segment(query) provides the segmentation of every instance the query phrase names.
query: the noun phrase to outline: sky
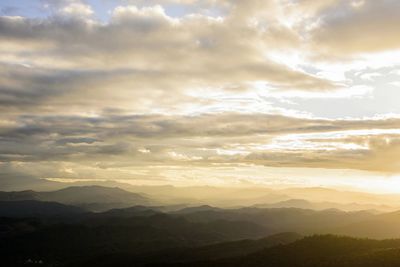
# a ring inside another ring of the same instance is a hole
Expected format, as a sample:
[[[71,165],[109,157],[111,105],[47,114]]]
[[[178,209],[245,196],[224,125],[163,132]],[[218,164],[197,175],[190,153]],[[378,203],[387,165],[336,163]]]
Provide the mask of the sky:
[[[149,185],[168,184],[180,186],[206,185],[217,186],[318,186],[390,193],[400,193],[400,37],[398,33],[400,2],[396,0],[245,0],[1,0],[0,6],[0,179],[30,177],[64,182],[114,180],[128,183]]]

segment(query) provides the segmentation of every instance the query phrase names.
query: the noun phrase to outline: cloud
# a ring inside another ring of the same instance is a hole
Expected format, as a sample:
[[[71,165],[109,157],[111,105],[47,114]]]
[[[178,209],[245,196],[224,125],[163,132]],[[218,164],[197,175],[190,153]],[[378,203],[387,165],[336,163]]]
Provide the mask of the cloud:
[[[117,106],[139,112],[154,112],[160,110],[169,111],[179,103],[204,103],[204,99],[190,97],[193,91],[205,88],[211,88],[215,91],[223,92],[232,88],[241,88],[251,91],[250,83],[262,81],[279,90],[294,90],[316,92],[343,88],[340,84],[304,72],[276,62],[264,55],[266,50],[288,45],[296,41],[296,33],[274,21],[264,30],[260,30],[261,25],[254,27],[240,22],[244,19],[234,12],[225,18],[216,18],[205,15],[190,15],[179,18],[170,17],[160,5],[142,7],[132,6],[119,6],[113,10],[110,21],[104,23],[82,16],[90,13],[82,3],[73,1],[59,4],[59,9],[79,15],[66,17],[58,13],[47,18],[0,17],[0,39],[5,46],[0,57],[1,67],[0,71],[6,75],[0,87],[0,102],[12,109],[29,110],[36,109],[42,112],[62,112],[63,106],[67,106],[70,112],[81,112],[89,108],[94,112]],[[132,104],[131,99],[136,99],[141,105]],[[237,10],[250,8],[241,4]],[[14,47],[14,51],[7,48]]]
[[[6,15],[0,17],[0,163],[39,177],[84,179],[96,177],[105,178],[116,177],[129,179],[137,176],[164,179],[153,167],[198,166],[211,169],[225,164],[259,166],[321,168],[362,170],[386,173],[399,173],[400,169],[396,161],[399,151],[398,133],[400,122],[396,113],[400,112],[395,102],[398,96],[394,88],[396,64],[383,58],[373,67],[353,60],[361,54],[376,55],[400,48],[397,31],[399,4],[395,1],[290,0],[276,1],[251,0],[247,1],[183,1],[179,0],[153,1],[115,1],[112,10],[99,10],[99,6],[84,1],[60,0],[56,1],[42,1],[46,15],[26,17]],[[372,119],[366,117],[388,112],[392,114]],[[344,64],[337,63],[336,59],[344,59]],[[105,18],[99,19],[99,14],[108,14]]]
[[[398,14],[400,10],[400,2],[393,0],[378,1],[368,0],[358,1],[338,1],[339,4],[325,10],[318,15],[318,26],[311,32],[314,45],[313,47],[323,52],[330,53],[335,53],[341,55],[354,55],[366,53],[380,52],[390,50],[395,50],[400,48],[399,39],[397,32],[397,26],[400,22]]]
[[[387,172],[400,172],[395,159],[398,152],[398,141],[400,133],[396,132],[396,126],[400,123],[399,119],[332,120],[295,118],[278,115],[226,113],[227,114],[205,114],[197,116],[129,115],[105,115],[101,117],[53,116],[24,116],[19,118],[17,126],[13,125],[3,126],[0,135],[0,158],[2,162],[39,162],[44,165],[48,162],[66,162],[93,165],[93,164],[127,166],[164,165],[181,165],[190,162],[210,167],[213,163],[257,164],[271,166],[332,168],[345,168]]]
[[[24,42],[32,45],[27,47],[25,53],[9,52],[3,55],[3,61],[10,61],[41,68],[56,68],[67,72],[73,69],[108,71],[118,69],[133,69],[160,74],[160,81],[167,76],[173,81],[179,77],[182,90],[196,86],[210,85],[216,87],[222,87],[232,84],[242,84],[246,82],[264,80],[272,83],[279,87],[286,88],[290,83],[295,90],[320,90],[333,89],[338,86],[328,81],[290,68],[270,60],[264,54],[265,49],[275,49],[275,45],[283,46],[285,42],[293,42],[295,34],[276,23],[262,33],[259,29],[236,23],[240,19],[235,16],[220,19],[201,15],[192,15],[181,18],[173,18],[167,15],[162,7],[157,5],[151,7],[121,6],[114,9],[110,21],[105,24],[78,16],[67,19],[55,16],[44,19],[33,19],[9,17],[2,17],[0,21],[0,39],[12,45]],[[72,2],[74,9],[68,5],[66,10],[75,11],[84,7]],[[151,78],[147,83],[152,83],[155,79]]]
[[[79,2],[73,2],[71,3],[70,3],[59,10],[59,13],[64,16],[79,17],[83,17],[83,18],[92,16],[94,13],[94,12],[90,6]]]
[[[294,151],[268,152],[252,153],[245,158],[250,162],[258,164],[264,164],[268,166],[285,167],[320,168],[345,169],[352,169],[385,173],[400,173],[400,165],[397,159],[400,154],[400,135],[383,135],[350,138],[345,140],[341,140],[340,144],[344,145],[361,143],[364,147],[354,146],[352,149],[340,148],[330,150],[321,148],[312,150],[308,149],[299,149]],[[325,140],[320,140],[320,146],[323,142],[327,143],[332,140],[327,139]]]

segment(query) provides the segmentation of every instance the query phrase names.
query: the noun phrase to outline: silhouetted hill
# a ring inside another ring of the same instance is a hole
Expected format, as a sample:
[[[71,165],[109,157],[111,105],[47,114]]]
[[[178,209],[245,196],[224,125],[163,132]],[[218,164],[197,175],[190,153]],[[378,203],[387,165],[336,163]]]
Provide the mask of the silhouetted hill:
[[[303,199],[291,199],[283,201],[274,203],[264,204],[257,204],[252,207],[259,208],[296,208],[307,209],[320,210],[333,209],[331,208],[338,209],[344,211],[359,211],[366,210],[375,211],[375,213],[380,213],[377,211],[393,211],[394,208],[390,206],[384,205],[369,204],[349,203],[323,202],[314,202]]]
[[[291,243],[302,238],[302,236],[296,233],[281,233],[266,237],[261,239],[253,240],[248,239],[236,241],[219,243],[200,247],[178,250],[169,250],[158,254],[157,257],[158,261],[161,257],[163,261],[191,261],[207,259],[219,259],[242,256],[274,246]]]
[[[76,220],[54,221],[39,221],[38,226],[33,227],[28,221],[3,221],[0,230],[5,229],[0,240],[0,250],[2,254],[3,266],[18,266],[17,262],[23,262],[31,258],[39,258],[45,262],[53,264],[57,262],[71,263],[117,252],[121,253],[140,254],[154,252],[170,248],[184,248],[211,244],[219,242],[262,237],[270,234],[269,230],[264,227],[249,222],[229,221],[220,220],[206,223],[199,223],[189,222],[185,218],[163,214],[158,214],[147,216],[132,216],[128,217],[105,214],[93,214],[78,216]],[[24,229],[29,227],[29,231],[22,231],[18,233],[18,225],[25,225]]]
[[[359,237],[366,237],[379,239],[394,238],[400,238],[400,212],[390,212],[392,213],[379,214],[367,219],[360,222],[355,223],[343,226],[336,229],[332,229],[331,231],[339,234],[348,235]]]
[[[88,261],[80,263],[79,266],[92,266],[103,267],[126,266],[144,266],[156,262],[170,263],[177,262],[189,262],[198,261],[206,259],[213,260],[247,255],[258,251],[278,245],[287,244],[294,242],[302,238],[301,235],[294,233],[282,233],[270,236],[262,239],[254,240],[247,239],[238,241],[226,242],[191,248],[175,248],[142,255],[137,255],[130,253],[118,253],[110,254],[95,258]]]
[[[254,240],[247,239],[238,241],[226,242],[195,248],[188,249],[176,252],[170,251],[164,255],[164,260],[173,261],[173,260],[186,261],[190,261],[208,259],[218,259],[241,256],[256,252],[270,247],[291,243],[302,238],[302,236],[296,233],[280,233],[260,239]],[[159,255],[158,258],[163,257]]]
[[[191,221],[198,222],[203,222],[221,219],[235,221],[249,221],[267,227],[276,233],[283,232],[297,232],[306,234],[327,233],[335,227],[345,226],[354,223],[361,222],[374,217],[375,215],[371,213],[363,211],[357,212],[345,212],[334,209],[319,211],[305,209],[289,208],[262,209],[256,208],[244,208],[240,209],[230,209],[226,210],[222,209],[218,210],[212,209],[179,214]]]
[[[5,192],[0,192],[0,201],[12,201],[31,200],[40,200],[40,193],[30,190],[25,190],[27,191]]]
[[[378,262],[376,257],[378,251],[389,250],[393,253],[400,245],[400,240],[384,241],[364,240],[330,236],[315,236],[287,245],[301,237],[297,234],[282,234],[262,239],[258,239],[288,230],[302,234],[315,233],[341,233],[356,236],[396,236],[400,219],[400,213],[396,212],[376,215],[368,212],[345,212],[333,209],[321,211],[289,208],[271,209],[244,208],[238,209],[220,209],[208,206],[185,208],[178,212],[164,213],[165,207],[134,206],[129,208],[111,210],[99,213],[84,212],[82,209],[61,204],[30,200],[32,201],[0,201],[0,212],[5,206],[3,216],[15,218],[0,218],[0,251],[3,262],[2,266],[23,266],[28,259],[39,259],[49,266],[149,266],[144,264],[159,264],[158,266],[249,266],[307,267],[344,266],[354,259],[365,262],[363,254],[368,254],[372,261]],[[383,252],[382,257],[391,257]],[[310,265],[298,265],[302,262]]]
[[[143,216],[149,216],[164,213],[157,207],[137,206],[133,206],[133,207],[117,209],[112,209],[101,213],[102,216],[117,217],[122,217]]]
[[[211,211],[222,211],[223,209],[218,208],[207,205],[203,205],[201,206],[189,207],[181,209],[172,213],[177,214],[187,214],[196,212]]]
[[[66,203],[93,203],[100,202],[107,203],[130,202],[134,202],[139,201],[144,202],[148,201],[146,198],[138,194],[129,192],[119,188],[113,188],[98,186],[84,186],[80,187],[70,187],[63,189],[55,191],[49,192],[42,192],[41,195],[42,199],[50,199],[55,200],[59,202]]]
[[[400,266],[400,240],[389,240],[381,241],[362,239],[357,239],[346,237],[330,236],[316,236],[308,237],[290,244],[278,246],[256,252],[249,255],[220,260],[207,260],[188,262],[163,263],[148,265],[149,266],[185,266],[198,267],[202,266],[237,267],[257,267],[261,266],[268,267],[367,267],[393,267]]]
[[[27,191],[15,192],[0,192],[0,201],[9,200],[36,200],[56,202],[78,206],[89,210],[98,211],[102,211],[115,208],[121,208],[139,205],[149,205],[154,204],[150,199],[140,194],[129,192],[119,188],[113,188],[98,186],[82,186],[78,187],[70,187],[56,191],[44,192]]]
[[[81,214],[85,212],[83,209],[76,207],[62,204],[54,202],[46,202],[31,200],[25,200],[21,201],[0,201],[0,217],[32,217],[55,216],[69,216]]]
[[[267,204],[262,207],[263,208],[296,208],[309,209],[313,209],[313,203],[312,203],[309,201],[302,199],[291,199],[289,200],[283,201],[271,204]]]
[[[295,188],[275,189],[263,187],[224,188],[208,186],[188,187],[162,186],[129,186],[120,184],[116,186],[132,192],[140,192],[145,193],[164,204],[178,204],[185,203],[194,206],[209,205],[222,208],[245,207],[256,205],[261,208],[271,208],[268,205],[286,201],[293,199],[304,200],[312,203],[314,209],[319,209],[336,208],[347,211],[368,210],[372,209],[385,212],[394,211],[400,208],[400,196],[395,194],[391,195],[386,194],[382,195],[363,192],[355,192],[316,187],[312,188]],[[299,208],[299,206],[289,206]]]
[[[113,209],[100,213],[104,216],[124,217],[139,216],[146,216],[158,214],[162,213],[177,214],[183,210],[184,210],[186,206],[184,205],[162,206],[147,206],[137,205],[139,206],[134,206],[126,208]],[[181,208],[184,207],[183,209]]]

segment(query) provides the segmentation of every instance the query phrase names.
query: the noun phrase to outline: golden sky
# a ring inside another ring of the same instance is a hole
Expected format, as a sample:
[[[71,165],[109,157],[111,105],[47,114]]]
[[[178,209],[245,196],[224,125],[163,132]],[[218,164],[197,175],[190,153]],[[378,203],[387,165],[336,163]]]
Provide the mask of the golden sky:
[[[322,186],[384,192],[400,192],[400,1],[394,0],[242,0],[87,0],[57,0],[9,1],[0,2],[0,177],[24,175],[62,181],[91,180],[115,180],[138,184],[245,186],[254,185],[281,186]]]

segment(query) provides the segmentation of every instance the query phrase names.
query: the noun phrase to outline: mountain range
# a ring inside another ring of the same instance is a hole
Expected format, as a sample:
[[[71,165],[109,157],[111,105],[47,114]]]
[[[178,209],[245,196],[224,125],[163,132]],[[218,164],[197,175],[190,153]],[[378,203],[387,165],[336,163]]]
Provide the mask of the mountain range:
[[[349,266],[355,258],[357,262],[365,262],[371,257],[371,262],[380,263],[380,257],[386,258],[391,265],[400,245],[398,240],[378,241],[355,239],[360,238],[388,239],[400,238],[400,211],[385,212],[372,210],[346,211],[334,208],[324,209],[315,209],[319,204],[300,199],[295,199],[255,206],[226,208],[207,205],[194,206],[189,204],[163,205],[145,193],[134,193],[118,188],[111,188],[100,186],[75,186],[59,190],[43,192],[29,190],[17,192],[0,192],[0,252],[3,261],[2,266],[53,266],[234,266],[304,266]],[[291,261],[296,257],[303,261],[303,265],[296,261]],[[337,237],[332,234],[350,237]],[[319,252],[313,254],[313,249]],[[354,247],[361,247],[360,251]]]
[[[103,211],[115,208],[120,208],[138,205],[147,205],[156,204],[152,200],[142,194],[134,193],[118,188],[114,188],[99,186],[74,186],[54,191],[40,192],[30,190],[17,192],[0,192],[0,201],[9,201],[32,200],[54,202],[81,207],[93,211]]]

